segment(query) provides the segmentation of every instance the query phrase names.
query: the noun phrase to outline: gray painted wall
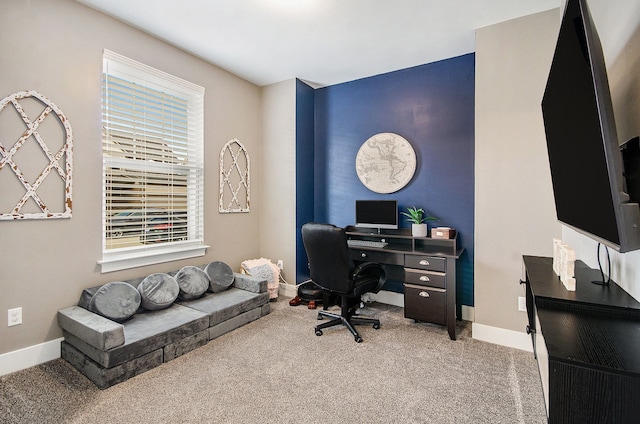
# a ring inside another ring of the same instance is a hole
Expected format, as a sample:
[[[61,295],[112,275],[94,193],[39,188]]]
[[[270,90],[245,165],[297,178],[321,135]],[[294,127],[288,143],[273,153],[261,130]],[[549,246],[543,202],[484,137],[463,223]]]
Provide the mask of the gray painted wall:
[[[0,17],[0,98],[22,90],[37,90],[57,104],[70,120],[74,135],[74,173],[73,218],[61,220],[0,221],[0,354],[36,345],[62,336],[56,321],[56,311],[76,303],[83,288],[111,281],[131,278],[155,272],[174,270],[188,264],[201,264],[216,260],[224,261],[238,271],[241,260],[259,257],[259,220],[261,197],[258,187],[262,161],[260,103],[260,88],[124,24],[71,0],[14,0],[2,2]],[[211,246],[204,257],[101,275],[97,262],[101,257],[101,90],[102,52],[105,48],[205,87],[205,244]],[[223,145],[232,138],[238,138],[247,148],[251,156],[252,173],[251,212],[243,214],[218,214],[219,152]],[[7,327],[6,310],[23,307],[23,325]]]
[[[541,109],[540,105],[555,46],[560,21],[558,11],[553,10],[482,28],[476,31],[476,80],[475,235],[476,239],[475,272],[475,323],[522,332],[526,324],[526,313],[518,311],[518,296],[523,296],[524,290],[518,283],[522,273],[522,254],[551,256],[552,238],[560,236],[560,226],[556,220]]]
[[[284,261],[283,277],[291,284],[295,284],[296,268],[296,176],[295,172],[296,144],[295,136],[296,128],[296,79],[291,79],[262,88],[263,146],[261,188],[264,201],[260,216],[260,253],[275,263],[279,258]]]
[[[265,256],[285,260],[285,276],[295,276],[295,215],[295,169],[291,161],[295,146],[295,80],[262,89],[71,0],[14,0],[3,2],[0,18],[0,98],[19,90],[36,89],[50,98],[63,110],[73,125],[75,146],[74,215],[71,220],[0,222],[0,317],[5,317],[7,309],[21,306],[24,310],[23,325],[7,328],[5,318],[0,319],[0,355],[61,337],[54,315],[58,309],[74,304],[83,288],[113,280],[133,278],[141,274],[176,269],[184,265],[223,260],[236,269],[243,259]],[[101,60],[104,47],[205,87],[205,154],[206,158],[205,243],[211,246],[205,257],[109,274],[99,273],[101,201],[101,144],[100,89]],[[517,310],[522,254],[551,255],[551,237],[567,233],[556,223],[549,177],[543,175],[545,157],[539,105],[560,18],[558,10],[478,30],[478,56],[482,68],[477,76],[476,129],[476,321],[490,326],[522,332],[526,316]],[[609,65],[609,76],[621,141],[640,134],[640,3],[635,0],[589,0]],[[220,148],[231,138],[239,138],[250,151],[252,166],[251,212],[247,214],[219,215],[217,211],[218,179],[218,156]],[[615,266],[635,297],[640,299],[640,253],[632,253],[617,261]],[[579,236],[578,257],[586,259],[596,249]],[[521,53],[524,47],[530,48],[529,55]],[[261,143],[263,122],[265,147]],[[524,210],[532,203],[537,210]],[[269,160],[262,156],[267,147]]]
[[[562,8],[478,29],[476,35],[476,193],[475,219],[476,225],[475,312],[474,335],[477,324],[499,329],[493,341],[501,342],[510,337],[508,329],[523,335],[520,340],[531,346],[524,333],[526,314],[517,310],[517,297],[525,294],[517,284],[522,275],[521,255],[552,256],[552,237],[560,237],[576,250],[577,258],[596,268],[596,243],[557,223],[547,158],[540,104],[554,49],[564,4]],[[588,3],[604,49],[620,143],[640,134],[640,3],[634,0],[589,0]],[[640,251],[621,255],[612,252],[613,278],[635,298],[640,300]]]

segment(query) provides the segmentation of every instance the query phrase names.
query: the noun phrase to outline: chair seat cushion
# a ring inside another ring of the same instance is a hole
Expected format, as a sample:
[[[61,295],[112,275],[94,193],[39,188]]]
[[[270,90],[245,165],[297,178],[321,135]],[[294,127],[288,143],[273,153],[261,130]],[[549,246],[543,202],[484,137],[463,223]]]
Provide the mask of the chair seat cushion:
[[[354,288],[352,294],[353,297],[359,297],[368,292],[377,292],[379,289],[380,277],[378,276],[364,275],[366,276],[359,276],[354,278]]]

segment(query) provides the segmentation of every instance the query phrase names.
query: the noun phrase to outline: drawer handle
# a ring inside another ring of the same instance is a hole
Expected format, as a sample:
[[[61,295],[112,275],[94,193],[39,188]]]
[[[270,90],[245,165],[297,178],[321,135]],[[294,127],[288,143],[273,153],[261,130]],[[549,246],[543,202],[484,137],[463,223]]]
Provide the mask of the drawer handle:
[[[430,278],[427,276],[422,276],[419,278],[420,280],[421,281],[427,282],[430,281]]]
[[[366,258],[367,256],[367,254],[363,252],[362,251],[361,256],[362,258]]]
[[[427,266],[431,264],[426,260],[421,260],[419,263],[420,265]]]
[[[429,293],[425,291],[421,291],[419,294],[419,296],[427,298],[430,297]]]

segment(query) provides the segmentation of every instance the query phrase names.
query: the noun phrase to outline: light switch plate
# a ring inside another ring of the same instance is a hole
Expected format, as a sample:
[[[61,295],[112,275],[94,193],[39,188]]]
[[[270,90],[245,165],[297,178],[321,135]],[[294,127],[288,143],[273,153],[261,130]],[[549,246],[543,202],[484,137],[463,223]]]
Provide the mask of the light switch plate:
[[[522,296],[519,296],[518,299],[518,310],[521,311],[526,312],[526,298]]]
[[[20,306],[19,308],[15,308],[11,309],[8,310],[8,327],[22,324],[22,309]]]

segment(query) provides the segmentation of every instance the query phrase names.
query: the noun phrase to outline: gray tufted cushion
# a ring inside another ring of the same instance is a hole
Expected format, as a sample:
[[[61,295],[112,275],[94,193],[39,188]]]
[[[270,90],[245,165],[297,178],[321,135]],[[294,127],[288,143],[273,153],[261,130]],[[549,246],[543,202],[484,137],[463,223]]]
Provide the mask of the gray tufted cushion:
[[[141,298],[139,292],[132,285],[125,282],[111,282],[103,285],[97,289],[86,305],[86,309],[92,312],[117,322],[122,322],[128,319],[135,314],[141,303]]]
[[[179,286],[175,278],[163,273],[155,273],[144,278],[137,288],[140,294],[142,307],[148,310],[157,310],[169,307],[176,299],[179,293]]]
[[[212,292],[220,292],[225,290],[230,287],[234,280],[234,275],[232,269],[226,264],[219,261],[208,263],[204,270],[210,279],[209,288]]]
[[[200,268],[193,266],[185,266],[176,273],[175,278],[179,286],[179,297],[184,300],[194,299],[200,297],[209,287],[210,282],[207,274]]]

